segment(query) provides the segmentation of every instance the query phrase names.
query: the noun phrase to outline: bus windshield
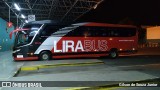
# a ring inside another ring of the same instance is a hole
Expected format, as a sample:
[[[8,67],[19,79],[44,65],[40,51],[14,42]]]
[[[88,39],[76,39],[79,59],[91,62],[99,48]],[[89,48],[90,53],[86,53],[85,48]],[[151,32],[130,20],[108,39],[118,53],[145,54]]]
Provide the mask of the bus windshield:
[[[15,46],[20,46],[28,44],[32,41],[33,37],[35,36],[38,31],[38,29],[39,29],[41,25],[27,25],[22,27],[24,28],[22,29],[26,29],[28,30],[20,31],[18,32],[16,36],[15,42]]]

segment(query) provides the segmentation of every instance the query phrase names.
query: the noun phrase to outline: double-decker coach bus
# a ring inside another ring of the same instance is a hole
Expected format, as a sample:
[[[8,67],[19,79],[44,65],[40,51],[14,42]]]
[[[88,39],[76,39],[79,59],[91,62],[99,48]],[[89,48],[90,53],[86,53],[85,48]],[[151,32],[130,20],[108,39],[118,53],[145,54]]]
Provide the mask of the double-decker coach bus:
[[[33,60],[37,59],[42,60],[48,60],[52,58],[62,58],[83,57],[96,57],[109,55],[109,57],[114,58],[118,57],[118,55],[122,53],[126,53],[135,52],[137,49],[138,34],[137,33],[136,27],[131,25],[123,25],[113,24],[99,23],[89,22],[73,24],[69,26],[66,27],[62,25],[58,25],[54,23],[42,21],[34,21],[36,22],[29,23],[25,25],[20,29],[13,32],[17,32],[13,49],[13,54],[14,60]]]

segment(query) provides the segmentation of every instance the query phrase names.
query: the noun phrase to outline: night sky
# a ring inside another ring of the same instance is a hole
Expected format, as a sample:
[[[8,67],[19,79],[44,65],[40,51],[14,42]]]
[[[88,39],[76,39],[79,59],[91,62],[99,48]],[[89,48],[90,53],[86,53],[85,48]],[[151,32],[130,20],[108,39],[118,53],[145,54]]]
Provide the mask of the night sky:
[[[84,15],[84,16],[77,20],[78,21],[87,21],[98,22],[115,23],[123,23],[121,22],[125,23],[129,21],[136,25],[160,25],[160,0],[104,0],[97,8],[92,10]]]

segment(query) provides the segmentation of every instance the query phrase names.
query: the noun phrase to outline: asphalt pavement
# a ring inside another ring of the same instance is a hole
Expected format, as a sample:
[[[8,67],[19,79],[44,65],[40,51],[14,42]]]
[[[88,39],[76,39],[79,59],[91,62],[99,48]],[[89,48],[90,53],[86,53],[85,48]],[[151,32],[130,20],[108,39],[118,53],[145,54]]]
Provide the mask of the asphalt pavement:
[[[62,81],[62,87],[39,88],[36,88],[38,90],[44,89],[47,90],[53,89],[56,90],[64,90],[68,89],[73,90],[72,87],[67,87],[63,86],[63,81],[70,81],[68,82],[74,85],[75,81],[82,81],[82,83],[86,83],[86,81],[94,81],[97,86],[100,86],[106,84],[108,85],[120,82],[133,81],[139,81],[143,80],[159,78],[160,76],[160,49],[158,48],[148,48],[146,49],[140,49],[140,51],[136,54],[128,56],[121,56],[116,59],[110,59],[109,57],[93,58],[89,58],[71,59],[53,60],[45,62],[43,61],[31,61],[13,62],[13,60],[11,56],[11,52],[0,53],[1,73],[0,78],[1,76],[0,80],[15,81]],[[77,65],[73,65],[67,66],[67,65],[55,67],[56,66],[45,68],[41,68],[34,70],[23,71],[18,72],[16,76],[14,76],[15,72],[20,68],[24,66],[33,66],[49,64],[60,64],[65,63],[76,62],[80,63],[81,61],[84,62],[92,62],[90,61],[97,62],[103,62],[103,64],[97,64]],[[143,90],[152,90],[153,88],[149,87],[128,87],[122,88],[124,87],[118,87],[114,88],[110,88],[113,90],[138,90],[136,89]],[[1,88],[1,90],[17,90],[20,88]],[[154,90],[159,90],[159,87],[155,87],[154,86]],[[83,84],[78,84],[80,85],[79,89],[83,87]],[[27,90],[29,89],[27,88],[23,88],[20,89]],[[105,81],[110,81],[106,83],[102,82]],[[31,90],[35,89],[35,88],[29,88]],[[102,89],[99,90],[106,90],[106,88]]]

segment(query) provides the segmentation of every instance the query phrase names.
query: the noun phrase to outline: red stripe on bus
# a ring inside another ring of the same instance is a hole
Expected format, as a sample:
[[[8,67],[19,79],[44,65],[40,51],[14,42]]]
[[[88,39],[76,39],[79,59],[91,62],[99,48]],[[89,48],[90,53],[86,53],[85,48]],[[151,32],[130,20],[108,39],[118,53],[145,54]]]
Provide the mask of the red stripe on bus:
[[[94,57],[107,56],[107,54],[88,54],[84,55],[66,55],[56,56],[52,56],[52,58],[67,58],[80,57]]]
[[[88,23],[83,26],[98,26],[111,27],[127,27],[130,28],[128,27],[132,28],[136,28],[136,26],[130,25],[126,25],[116,24],[112,24],[100,23]]]
[[[14,58],[14,60],[37,60],[39,58],[37,57],[28,57],[24,58]]]

